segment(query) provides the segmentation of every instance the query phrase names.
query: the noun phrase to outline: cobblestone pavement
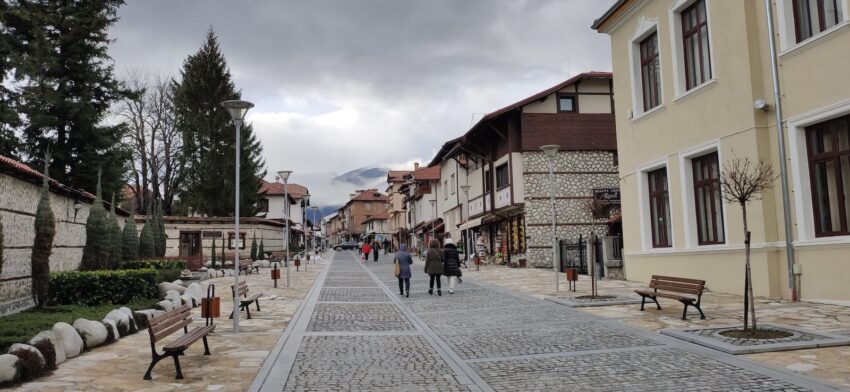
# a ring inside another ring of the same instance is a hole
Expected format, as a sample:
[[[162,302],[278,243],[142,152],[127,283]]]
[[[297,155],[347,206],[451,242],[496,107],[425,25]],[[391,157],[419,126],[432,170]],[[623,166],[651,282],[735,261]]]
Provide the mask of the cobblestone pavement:
[[[621,305],[581,308],[577,310],[598,316],[613,319],[644,330],[655,331],[665,328],[682,328],[711,327],[742,324],[743,300],[741,296],[708,291],[703,296],[702,306],[707,318],[702,320],[693,313],[688,320],[681,320],[681,304],[674,300],[661,299],[663,310],[659,311],[653,306],[647,306],[647,311],[641,312],[638,305]],[[850,336],[850,306],[808,302],[793,302],[758,298],[756,305],[759,322],[790,325],[810,330]],[[850,346],[842,346],[744,355],[745,358],[837,384],[850,390]],[[477,272],[473,266],[463,272],[478,283],[508,289],[539,298],[548,297],[567,298],[590,294],[590,278],[580,274],[576,292],[568,292],[564,274],[560,275],[560,293],[554,293],[551,269],[509,268],[502,266],[486,265]],[[646,283],[604,279],[599,281],[599,294],[637,297],[632,290],[646,287]]]
[[[448,294],[445,279],[442,296],[427,294],[428,279],[419,260],[414,264],[410,298],[398,294],[390,258],[385,257],[379,262],[361,263],[353,252],[336,252],[332,262],[321,274],[252,385],[251,390],[274,391],[335,391],[339,390],[380,391],[711,391],[778,391],[837,390],[832,386],[785,371],[684,342],[492,285],[480,280],[466,277],[454,294]]]

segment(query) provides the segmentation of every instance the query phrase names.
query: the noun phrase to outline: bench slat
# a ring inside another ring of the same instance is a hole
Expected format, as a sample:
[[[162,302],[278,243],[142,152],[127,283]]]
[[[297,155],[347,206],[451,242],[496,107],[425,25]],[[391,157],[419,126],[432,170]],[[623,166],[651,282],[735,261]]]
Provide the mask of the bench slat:
[[[149,328],[151,332],[156,333],[165,329],[188,318],[191,318],[191,312],[187,311],[177,314],[167,319],[160,322],[155,325],[151,325]]]
[[[159,341],[177,331],[191,324],[193,319],[189,318],[174,324],[169,327],[158,332],[152,332],[153,340],[155,341]]]
[[[652,275],[652,280],[658,280],[678,282],[687,283],[697,284],[703,286],[705,285],[705,281],[701,280],[686,278],[682,278],[666,276],[656,275]]]
[[[156,325],[172,318],[180,314],[189,310],[188,305],[182,305],[176,308],[161,315],[151,318],[148,325]]]
[[[679,300],[683,300],[687,301],[692,302],[696,300],[696,298],[687,297],[679,295],[661,292],[646,291],[640,290],[635,290],[636,293],[654,297],[660,297]]]
[[[688,283],[675,282],[671,281],[652,280],[649,285],[660,285],[674,287],[678,287],[692,289],[700,289],[704,287],[703,285]]]
[[[686,288],[678,287],[674,286],[662,285],[650,285],[649,288],[654,289],[666,291],[682,293],[694,295],[698,296],[702,293],[702,289]]]
[[[263,295],[260,293],[256,293],[258,294],[253,294],[252,296],[242,299],[241,300],[242,303],[250,303],[260,298]]]
[[[175,340],[167,344],[163,349],[167,352],[182,351],[198,340],[206,336],[215,329],[215,324],[210,326],[201,326],[194,329]]]

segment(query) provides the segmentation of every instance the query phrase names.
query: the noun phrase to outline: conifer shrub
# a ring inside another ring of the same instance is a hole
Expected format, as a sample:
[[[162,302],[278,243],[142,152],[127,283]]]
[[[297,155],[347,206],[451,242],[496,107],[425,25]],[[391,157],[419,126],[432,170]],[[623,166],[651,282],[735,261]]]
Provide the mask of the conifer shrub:
[[[151,220],[147,220],[144,225],[139,238],[139,247],[138,256],[141,258],[147,258],[156,257],[155,250],[153,228],[153,224]]]
[[[138,234],[135,222],[131,214],[125,221],[125,222],[122,234],[122,260],[125,262],[137,259],[139,256],[139,241]]]
[[[95,270],[107,268],[110,258],[110,251],[111,247],[110,236],[110,226],[108,216],[103,204],[101,193],[101,188],[100,175],[99,173],[95,200],[90,210],[86,225],[86,241],[80,267],[81,270]]]
[[[50,197],[47,173],[49,158],[49,154],[45,159],[45,169],[41,195],[37,206],[34,229],[35,233],[33,246],[31,254],[32,293],[35,303],[39,306],[43,306],[47,300],[48,294],[49,264],[49,257],[51,253],[56,230],[53,212],[50,203]]]
[[[216,268],[217,261],[216,246],[216,240],[214,237],[212,241],[211,252],[211,266],[212,268]]]
[[[256,234],[254,233],[252,240],[250,253],[250,257],[252,261],[256,261],[257,259],[258,245],[256,238]]]

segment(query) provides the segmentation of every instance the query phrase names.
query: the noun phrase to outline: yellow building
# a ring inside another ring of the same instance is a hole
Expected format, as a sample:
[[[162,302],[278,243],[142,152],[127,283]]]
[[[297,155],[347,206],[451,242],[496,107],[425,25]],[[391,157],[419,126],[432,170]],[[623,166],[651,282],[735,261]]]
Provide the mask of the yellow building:
[[[744,237],[741,208],[721,201],[718,186],[718,171],[735,156],[770,162],[779,173],[780,156],[766,4],[758,0],[619,0],[593,24],[593,29],[611,36],[618,149],[621,181],[626,278],[646,282],[653,273],[703,279],[713,291],[743,293]],[[790,298],[792,277],[801,300],[850,302],[850,88],[850,0],[774,0],[772,4],[787,168],[792,254],[795,265],[789,275],[781,182],[748,207],[752,246],[754,288],[757,296]]]

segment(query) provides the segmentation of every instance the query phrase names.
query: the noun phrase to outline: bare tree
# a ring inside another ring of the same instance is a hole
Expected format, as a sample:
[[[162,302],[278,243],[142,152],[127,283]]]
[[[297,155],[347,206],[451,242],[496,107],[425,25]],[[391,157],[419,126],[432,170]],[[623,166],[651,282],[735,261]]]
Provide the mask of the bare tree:
[[[748,317],[747,310],[748,306],[752,320],[752,332],[756,333],[757,327],[750,261],[751,246],[750,241],[750,232],[748,228],[747,211],[747,202],[760,200],[764,192],[772,188],[777,178],[772,165],[763,161],[754,162],[747,157],[742,158],[736,157],[723,165],[720,182],[721,190],[724,200],[730,203],[738,203],[742,210],[743,224],[745,235],[745,278],[744,331],[748,329]]]
[[[181,152],[182,136],[175,126],[173,104],[172,84],[170,78],[158,76],[152,77],[138,71],[130,71],[124,81],[125,85],[136,93],[124,99],[118,108],[117,115],[125,120],[129,128],[126,140],[133,153],[134,163],[133,177],[136,184],[131,187],[134,198],[132,205],[136,206],[138,214],[149,214],[149,209],[154,200],[161,200],[165,214],[170,214],[175,195],[182,183],[185,164]]]

